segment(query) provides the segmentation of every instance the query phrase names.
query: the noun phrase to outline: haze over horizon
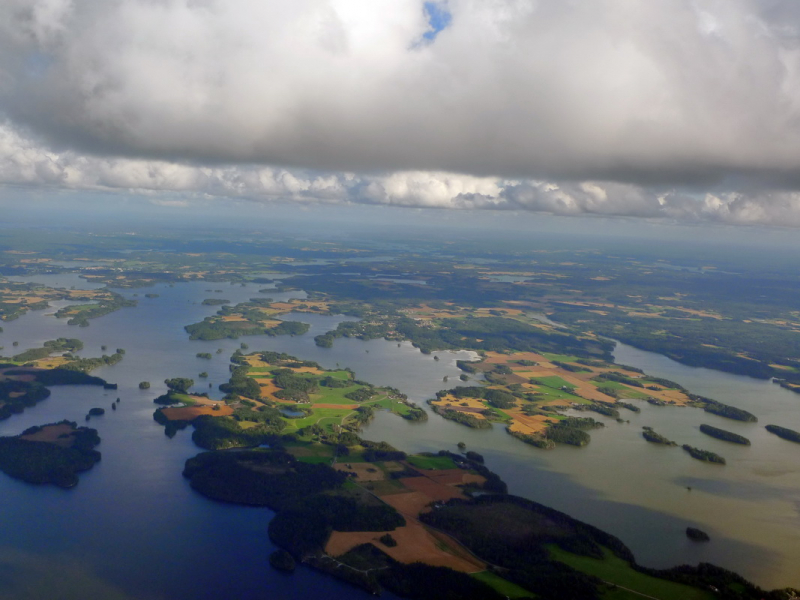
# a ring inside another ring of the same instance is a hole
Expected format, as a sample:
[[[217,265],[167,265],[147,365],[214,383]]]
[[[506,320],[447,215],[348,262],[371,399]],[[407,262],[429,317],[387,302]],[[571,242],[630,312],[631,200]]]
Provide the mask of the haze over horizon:
[[[66,201],[88,191],[116,197],[140,196],[177,206],[207,198],[464,209],[494,209],[570,215],[618,216],[683,222],[800,227],[800,6],[787,0],[599,1],[588,4],[558,1],[398,0],[388,4],[350,0],[257,1],[253,0],[8,0],[0,6],[0,203],[32,195]]]

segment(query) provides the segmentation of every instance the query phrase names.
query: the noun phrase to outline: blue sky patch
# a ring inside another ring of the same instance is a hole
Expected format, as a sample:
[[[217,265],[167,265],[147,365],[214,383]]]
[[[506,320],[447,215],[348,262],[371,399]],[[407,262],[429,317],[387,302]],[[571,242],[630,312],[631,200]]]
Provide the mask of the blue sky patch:
[[[437,2],[429,1],[424,3],[424,8],[431,30],[426,32],[423,36],[423,39],[430,42],[433,41],[440,32],[449,26],[452,21],[452,15],[448,10],[446,1]]]

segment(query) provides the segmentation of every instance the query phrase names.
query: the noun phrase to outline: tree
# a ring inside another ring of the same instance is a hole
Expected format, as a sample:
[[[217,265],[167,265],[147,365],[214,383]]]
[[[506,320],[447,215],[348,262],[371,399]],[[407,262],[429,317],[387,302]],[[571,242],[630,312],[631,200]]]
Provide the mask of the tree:
[[[188,389],[194,385],[194,380],[187,378],[180,377],[178,378],[165,379],[164,384],[172,391],[180,393],[187,393]]]

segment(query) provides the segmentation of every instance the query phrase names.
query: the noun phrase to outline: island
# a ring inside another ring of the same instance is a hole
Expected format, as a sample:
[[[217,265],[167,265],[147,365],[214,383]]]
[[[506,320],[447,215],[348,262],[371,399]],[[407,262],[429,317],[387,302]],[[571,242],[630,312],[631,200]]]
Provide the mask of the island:
[[[101,460],[101,454],[94,449],[101,441],[95,429],[80,427],[74,422],[64,420],[60,422],[28,428],[21,435],[10,437],[0,437],[0,470],[12,477],[34,484],[50,484],[65,488],[70,488],[78,485],[78,473],[89,469]]]
[[[701,424],[699,428],[701,432],[712,437],[725,441],[742,445],[751,445],[750,440],[743,436],[705,424]]]
[[[787,428],[775,425],[765,425],[766,430],[781,438],[791,442],[800,443],[800,432]]]
[[[644,439],[651,443],[664,445],[669,446],[677,446],[677,443],[656,432],[649,426],[644,426],[643,428],[642,435]]]
[[[716,464],[725,465],[726,463],[725,459],[721,456],[710,451],[700,449],[684,443],[681,447],[694,458],[698,460]]]

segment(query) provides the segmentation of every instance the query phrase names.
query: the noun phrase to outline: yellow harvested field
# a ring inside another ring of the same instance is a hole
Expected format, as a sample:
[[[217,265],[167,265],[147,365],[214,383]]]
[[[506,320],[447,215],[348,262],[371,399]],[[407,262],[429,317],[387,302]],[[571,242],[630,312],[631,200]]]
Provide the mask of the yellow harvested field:
[[[63,365],[68,362],[68,359],[61,357],[50,357],[41,359],[34,361],[34,365],[38,368],[45,369],[51,369],[59,367]]]
[[[529,416],[519,412],[515,411],[508,413],[512,415],[513,421],[509,428],[512,431],[530,435],[543,432],[547,428],[548,424],[558,420],[540,415]]]
[[[261,388],[262,395],[266,393],[268,394],[273,395],[280,389],[276,386],[271,378],[255,378],[256,383],[258,383]]]
[[[487,408],[482,400],[475,398],[456,398],[449,394],[439,399],[433,400],[431,404],[438,406],[451,408],[455,410],[462,408],[469,408],[483,410]]]
[[[406,525],[389,532],[333,532],[325,548],[325,552],[332,556],[340,556],[357,546],[369,542],[399,562],[407,564],[420,562],[433,566],[447,567],[463,573],[473,573],[485,570],[485,564],[470,555],[454,540],[447,535],[431,532],[416,520],[408,520]],[[390,533],[397,543],[395,547],[387,547],[377,540],[386,533]]]
[[[321,375],[325,372],[320,369],[315,367],[299,367],[291,369],[297,373],[309,373],[317,375]]]

